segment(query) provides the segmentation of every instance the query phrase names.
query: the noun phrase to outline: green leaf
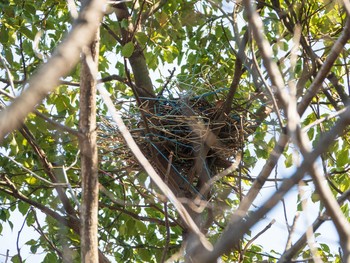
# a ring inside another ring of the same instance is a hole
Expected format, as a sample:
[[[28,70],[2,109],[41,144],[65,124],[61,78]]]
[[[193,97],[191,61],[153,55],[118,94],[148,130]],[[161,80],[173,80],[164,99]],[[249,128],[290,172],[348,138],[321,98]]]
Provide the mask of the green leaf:
[[[19,149],[15,136],[11,135],[12,136],[12,140],[10,142],[11,153],[15,155],[19,152]]]
[[[9,38],[9,30],[4,26],[2,26],[0,30],[0,42],[4,44],[6,44],[8,42]]]
[[[27,226],[29,226],[33,225],[35,221],[35,217],[34,217],[33,213],[29,213],[27,217],[26,222]]]
[[[139,231],[139,232],[144,233],[148,232],[147,231],[147,228],[145,224],[143,222],[139,221],[137,221],[136,224],[136,226]]]
[[[32,245],[30,248],[31,253],[36,254],[37,251],[40,246],[41,245]]]
[[[69,115],[66,119],[65,124],[67,125],[65,126],[73,127],[75,123],[74,123],[76,119],[74,115]]]
[[[139,248],[138,253],[143,261],[146,262],[150,262],[150,260],[152,256],[152,255],[148,249],[140,249]]]
[[[126,231],[126,225],[124,224],[120,224],[119,229],[118,227],[118,231],[120,235],[124,235]]]
[[[344,166],[349,163],[349,153],[348,149],[343,149],[337,154],[336,155],[337,166]]]
[[[146,44],[149,38],[144,32],[137,32],[135,35],[135,37],[139,43],[143,46]]]
[[[166,50],[164,50],[164,56],[163,56],[165,61],[169,63],[172,63],[174,59],[173,55],[170,51]]]
[[[17,254],[15,255],[11,258],[11,262],[16,263],[20,263],[21,262],[19,257]]]
[[[314,192],[313,194],[312,192],[311,199],[311,200],[315,203],[319,201],[320,201],[320,195],[318,193]]]
[[[45,257],[43,261],[43,263],[47,263],[58,262],[58,260],[57,256],[53,253],[48,253]]]
[[[289,154],[286,156],[285,163],[284,161],[286,168],[287,168],[291,167],[293,164],[293,154]]]
[[[35,33],[27,27],[26,26],[22,26],[24,27],[21,27],[20,32],[29,39],[32,40],[34,40],[35,36]]]
[[[25,213],[26,214],[30,206],[30,205],[24,202],[19,202],[18,205],[18,209],[24,217]]]
[[[129,25],[129,23],[127,19],[123,19],[120,24],[122,28],[127,29]]]
[[[38,180],[38,179],[33,176],[29,176],[25,178],[25,180],[29,185],[33,185],[37,184]]]
[[[5,209],[1,209],[0,212],[0,220],[5,221],[6,221],[8,217],[8,212],[7,214]]]
[[[13,223],[10,221],[8,221],[9,227],[10,225],[11,230],[13,230]]]
[[[126,43],[122,48],[122,52],[121,50],[122,56],[123,56],[127,58],[128,58],[133,54],[134,50],[134,46],[133,42],[130,42]]]
[[[28,245],[36,245],[37,244],[37,240],[32,239],[28,240],[25,244]]]

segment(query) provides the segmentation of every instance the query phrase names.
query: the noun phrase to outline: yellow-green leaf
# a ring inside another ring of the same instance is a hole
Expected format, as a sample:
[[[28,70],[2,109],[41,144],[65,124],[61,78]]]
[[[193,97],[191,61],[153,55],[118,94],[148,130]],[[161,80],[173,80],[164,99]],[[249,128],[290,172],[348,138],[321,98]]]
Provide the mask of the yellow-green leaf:
[[[131,42],[126,43],[122,48],[122,52],[121,50],[122,56],[123,56],[127,58],[131,56],[133,54],[134,50],[134,44]]]

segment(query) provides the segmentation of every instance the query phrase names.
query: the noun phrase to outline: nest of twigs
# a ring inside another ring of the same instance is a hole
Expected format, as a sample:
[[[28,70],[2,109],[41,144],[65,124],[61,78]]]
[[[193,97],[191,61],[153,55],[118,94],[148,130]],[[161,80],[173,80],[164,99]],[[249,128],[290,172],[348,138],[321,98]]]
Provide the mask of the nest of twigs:
[[[195,163],[196,158],[199,158],[201,150],[206,145],[210,145],[210,149],[206,155],[205,165],[207,170],[213,175],[217,172],[230,166],[241,143],[242,135],[244,139],[244,125],[242,120],[237,113],[226,115],[218,121],[218,116],[220,109],[220,103],[214,104],[202,97],[186,97],[184,98],[171,99],[159,98],[152,101],[152,107],[140,107],[141,115],[128,120],[127,122],[130,130],[135,140],[145,155],[160,173],[163,177],[165,171],[164,167],[159,167],[160,163],[155,161],[155,159],[162,159],[162,163],[169,163],[175,174],[183,179],[188,183],[193,183],[195,179],[187,180]],[[104,131],[104,135],[108,138],[109,142],[113,141],[113,151],[119,158],[123,158],[131,166],[137,165],[137,161],[125,144],[119,133],[107,134]]]

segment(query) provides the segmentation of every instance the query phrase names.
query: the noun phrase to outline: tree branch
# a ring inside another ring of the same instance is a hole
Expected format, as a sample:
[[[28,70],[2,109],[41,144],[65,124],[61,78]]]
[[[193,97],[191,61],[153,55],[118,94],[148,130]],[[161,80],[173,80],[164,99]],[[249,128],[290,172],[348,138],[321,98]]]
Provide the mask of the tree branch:
[[[25,125],[19,130],[23,136],[28,142],[38,157],[44,169],[44,170],[50,179],[53,183],[63,183],[58,181],[54,172],[52,164],[48,159],[46,155],[46,154],[37,143],[34,137],[27,127]],[[56,186],[55,188],[66,212],[67,212],[67,214],[73,217],[76,217],[77,212],[76,211],[73,207],[62,186]]]
[[[82,262],[91,263],[98,263],[98,198],[99,193],[98,172],[97,134],[96,119],[96,78],[98,70],[100,31],[96,29],[94,38],[89,46],[83,49],[81,68],[80,87],[80,96],[79,131],[81,135],[79,138],[79,146],[81,153],[82,198],[82,203],[80,212],[81,224],[80,234],[81,240],[81,252]]]

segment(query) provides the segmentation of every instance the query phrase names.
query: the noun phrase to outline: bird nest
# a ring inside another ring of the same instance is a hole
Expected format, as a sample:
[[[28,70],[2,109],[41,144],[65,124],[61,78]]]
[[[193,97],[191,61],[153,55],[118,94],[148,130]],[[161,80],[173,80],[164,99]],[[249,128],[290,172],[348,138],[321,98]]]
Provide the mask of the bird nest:
[[[220,103],[213,104],[204,98],[200,97],[184,97],[186,98],[168,99],[162,98],[147,101],[148,106],[139,108],[140,115],[132,118],[127,122],[132,135],[144,154],[150,161],[159,173],[164,177],[165,175],[164,163],[170,165],[175,174],[189,184],[193,184],[196,178],[188,178],[194,166],[197,158],[201,158],[201,151],[204,147],[208,147],[204,164],[212,177],[217,172],[230,166],[232,161],[244,138],[244,121],[240,118],[238,113],[227,115],[223,114],[219,119],[217,114],[220,114]],[[110,142],[112,138],[114,147],[113,151],[119,158],[123,158],[130,165],[137,165],[137,162],[133,156],[119,133],[107,136]],[[161,158],[161,162],[156,162],[154,161]],[[163,167],[159,167],[162,162]]]

